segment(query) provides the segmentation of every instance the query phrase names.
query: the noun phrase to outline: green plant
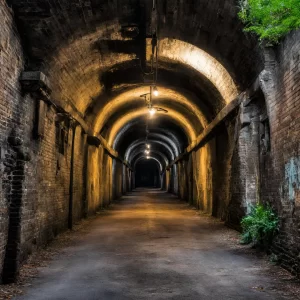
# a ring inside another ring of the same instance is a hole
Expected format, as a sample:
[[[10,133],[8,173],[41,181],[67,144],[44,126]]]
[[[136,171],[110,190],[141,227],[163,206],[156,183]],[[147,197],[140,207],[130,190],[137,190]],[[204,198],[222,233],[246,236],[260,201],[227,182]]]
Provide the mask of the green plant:
[[[300,0],[239,0],[240,11],[238,15],[245,25],[245,31],[256,33],[259,37],[261,41],[266,41],[267,45],[277,44],[280,38],[284,36],[292,30],[300,28]]]
[[[254,243],[255,245],[259,245],[265,247],[263,248],[268,248],[272,240],[278,229],[278,222],[279,222],[278,218],[269,205],[265,207],[261,204],[257,204],[251,207],[250,213],[242,218],[241,225],[243,230],[241,238],[241,242],[244,244]]]

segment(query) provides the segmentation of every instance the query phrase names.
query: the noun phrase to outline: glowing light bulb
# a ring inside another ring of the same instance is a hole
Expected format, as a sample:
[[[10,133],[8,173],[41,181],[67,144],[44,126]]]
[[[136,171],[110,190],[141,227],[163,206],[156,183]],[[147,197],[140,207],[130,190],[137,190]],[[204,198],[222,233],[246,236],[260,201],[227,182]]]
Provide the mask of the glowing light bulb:
[[[153,108],[149,108],[149,112],[150,116],[153,116],[156,112],[156,110],[152,107]]]
[[[153,91],[154,96],[158,97],[157,96],[159,95],[159,92],[156,86],[154,86]]]
[[[148,154],[151,152],[149,150],[145,150],[145,153]]]
[[[150,157],[148,156],[145,158],[150,159]]]
[[[150,144],[146,144],[146,146],[149,150],[150,148]]]

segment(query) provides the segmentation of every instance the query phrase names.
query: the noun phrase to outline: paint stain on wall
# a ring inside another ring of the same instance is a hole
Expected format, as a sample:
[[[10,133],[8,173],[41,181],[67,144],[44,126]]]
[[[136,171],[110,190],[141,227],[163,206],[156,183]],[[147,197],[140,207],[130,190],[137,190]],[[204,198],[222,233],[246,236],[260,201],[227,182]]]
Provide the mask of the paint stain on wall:
[[[287,195],[288,199],[293,202],[294,202],[299,199],[296,199],[299,194],[300,188],[300,157],[292,157],[285,165],[285,177],[284,190],[284,194]]]

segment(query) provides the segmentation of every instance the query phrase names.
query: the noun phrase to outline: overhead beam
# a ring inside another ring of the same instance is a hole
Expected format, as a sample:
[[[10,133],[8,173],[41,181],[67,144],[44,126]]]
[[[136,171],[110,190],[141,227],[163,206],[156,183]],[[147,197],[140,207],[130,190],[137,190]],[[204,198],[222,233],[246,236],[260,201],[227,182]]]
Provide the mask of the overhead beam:
[[[226,117],[238,107],[244,98],[245,97],[245,93],[241,93],[240,95],[233,100],[222,109],[211,123],[206,127],[204,129],[197,137],[185,150],[185,151],[175,158],[165,169],[169,169],[175,164],[181,160],[188,154],[198,147],[204,142],[205,142],[208,136],[211,135],[218,125],[222,122],[223,122]]]
[[[204,139],[213,132],[218,125],[234,110],[239,106],[241,102],[244,97],[244,93],[242,94],[241,94],[227,105],[220,111],[216,117],[203,131],[196,139],[197,140],[194,141],[186,148],[186,152],[189,153],[193,150],[198,146],[199,146]]]
[[[113,149],[113,148],[109,146],[107,141],[99,134],[96,138],[98,138],[101,144],[106,151],[113,157],[119,160],[120,161],[131,170],[133,171],[133,170],[130,164],[119,155],[118,152]]]

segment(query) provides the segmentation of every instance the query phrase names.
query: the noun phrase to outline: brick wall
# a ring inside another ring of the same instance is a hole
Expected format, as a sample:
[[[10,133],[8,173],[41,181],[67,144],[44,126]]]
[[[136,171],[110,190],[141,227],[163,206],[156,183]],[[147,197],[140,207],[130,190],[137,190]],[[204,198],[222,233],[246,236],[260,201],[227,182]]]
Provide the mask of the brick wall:
[[[19,170],[21,175],[24,170],[18,168],[17,164],[22,164],[17,155],[17,151],[8,142],[7,138],[13,134],[22,136],[24,132],[24,128],[22,120],[22,112],[27,110],[27,103],[30,99],[25,99],[21,102],[20,91],[20,87],[18,81],[23,64],[23,56],[18,36],[14,28],[10,10],[4,5],[0,5],[0,17],[1,21],[0,34],[0,146],[1,150],[0,177],[0,263],[0,269],[2,270],[5,254],[5,248],[8,241],[9,207],[11,200],[11,194],[13,187],[13,182],[15,187],[17,182],[14,179]],[[16,210],[16,218],[19,217],[20,211]],[[15,231],[13,235],[19,235],[19,231]],[[19,198],[14,201],[19,201]]]
[[[259,77],[261,90],[257,90],[255,94],[248,99],[246,94],[236,118],[234,114],[226,123],[226,131],[218,129],[208,143],[192,153],[193,163],[193,177],[192,184],[193,194],[191,203],[200,209],[226,220],[229,225],[239,228],[239,222],[242,216],[249,211],[250,205],[260,201],[271,204],[277,212],[280,218],[280,231],[275,241],[272,249],[278,256],[279,260],[284,267],[296,274],[300,275],[300,260],[299,256],[300,242],[299,232],[300,218],[300,133],[300,30],[288,35],[279,46],[262,50],[265,54],[265,68]],[[182,161],[178,163],[179,169],[180,184],[185,184],[186,170]],[[179,194],[183,198],[188,192],[184,187],[180,187]],[[268,142],[267,131],[270,131],[270,140]],[[170,182],[174,180],[171,175]],[[215,142],[216,148],[212,147]]]
[[[266,156],[262,152],[261,140],[264,138],[263,135],[264,124],[267,120],[265,100],[262,94],[258,92],[258,94],[251,100],[246,96],[240,106],[237,118],[235,120],[235,125],[232,123],[235,127],[234,131],[231,130],[229,146],[232,148],[231,157],[228,167],[230,176],[229,195],[229,204],[225,218],[228,225],[238,228],[240,228],[239,224],[241,219],[252,208],[250,207],[260,200],[260,159],[261,155]]]
[[[271,151],[264,163],[262,187],[262,194],[264,200],[272,203],[279,213],[280,219],[280,233],[275,242],[273,250],[277,253],[283,266],[295,273],[300,274],[300,260],[299,256],[300,242],[299,230],[300,218],[300,147],[299,141],[300,137],[300,57],[300,30],[292,33],[286,37],[277,49],[266,49],[266,67],[264,72],[261,77],[261,83],[265,96],[270,120],[271,142]]]
[[[15,29],[11,12],[7,6],[0,4],[0,17],[1,21],[0,36],[0,145],[1,151],[0,174],[0,268],[5,282],[13,281],[21,262],[37,247],[45,244],[60,232],[68,228],[70,172],[72,145],[72,130],[66,125],[66,135],[64,141],[64,153],[62,154],[57,143],[58,126],[56,109],[50,105],[46,105],[44,120],[44,137],[39,139],[33,138],[33,131],[35,124],[35,115],[36,99],[22,92],[19,82],[20,73],[24,68],[24,58],[18,35]],[[73,222],[79,221],[85,213],[86,205],[86,136],[79,125],[76,129],[74,149]],[[102,156],[96,163],[96,167],[101,164]],[[96,205],[92,212],[95,213]]]

